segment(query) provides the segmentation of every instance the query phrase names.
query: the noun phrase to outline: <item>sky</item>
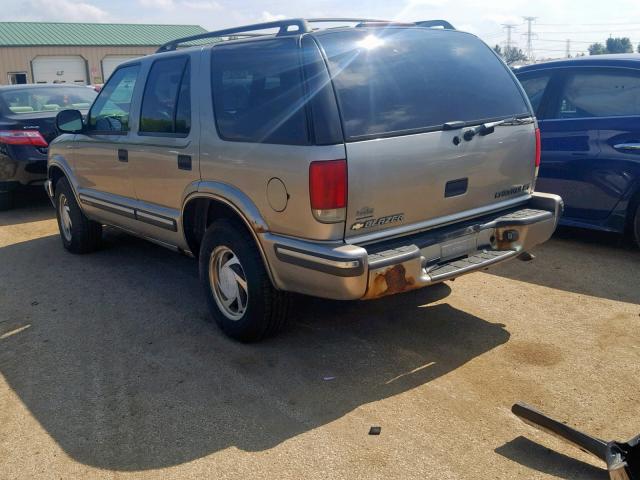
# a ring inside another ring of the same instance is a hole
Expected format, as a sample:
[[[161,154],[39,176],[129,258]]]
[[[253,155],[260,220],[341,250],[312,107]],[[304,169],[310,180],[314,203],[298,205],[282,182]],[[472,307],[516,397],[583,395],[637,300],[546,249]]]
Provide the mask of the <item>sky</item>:
[[[526,25],[522,16],[538,17],[532,24],[533,38],[532,43],[534,56],[538,59],[564,57],[568,38],[571,42],[569,46],[572,55],[587,51],[588,44],[605,41],[609,36],[628,36],[636,48],[640,41],[640,1],[636,0],[534,0],[491,0],[487,1],[449,0],[257,0],[0,0],[3,21],[36,21],[197,24],[210,30],[283,18],[300,17],[362,17],[404,21],[413,21],[431,19],[446,19],[459,29],[474,33],[491,45],[506,43],[506,32],[502,24],[516,24],[512,34],[512,43],[526,50]]]

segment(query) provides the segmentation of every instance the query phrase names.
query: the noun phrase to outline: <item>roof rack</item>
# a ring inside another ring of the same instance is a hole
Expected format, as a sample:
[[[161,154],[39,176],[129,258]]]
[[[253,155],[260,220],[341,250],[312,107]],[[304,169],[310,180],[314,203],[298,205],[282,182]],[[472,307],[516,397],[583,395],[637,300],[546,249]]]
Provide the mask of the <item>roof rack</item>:
[[[252,37],[264,35],[257,33],[253,33],[261,30],[274,29],[278,29],[276,36],[294,35],[313,31],[308,24],[313,23],[357,23],[356,27],[364,27],[370,24],[387,25],[414,25],[428,28],[439,27],[446,29],[456,30],[449,22],[442,20],[431,20],[412,23],[407,23],[390,20],[386,20],[346,17],[344,18],[332,18],[292,19],[275,21],[255,24],[208,32],[191,36],[175,39],[162,45],[157,49],[156,53],[166,52],[175,50],[181,44],[201,40],[222,37],[236,36],[241,37]]]
[[[437,27],[441,27],[448,30],[456,30],[451,23],[445,20],[428,20],[424,21],[414,22],[417,26],[432,28]]]

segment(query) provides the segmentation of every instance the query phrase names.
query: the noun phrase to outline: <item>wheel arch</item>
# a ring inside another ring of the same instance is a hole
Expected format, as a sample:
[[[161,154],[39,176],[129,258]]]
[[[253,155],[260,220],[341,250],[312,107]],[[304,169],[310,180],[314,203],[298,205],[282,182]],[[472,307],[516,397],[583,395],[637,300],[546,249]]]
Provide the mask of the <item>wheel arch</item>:
[[[633,225],[635,218],[635,214],[640,203],[640,182],[639,180],[633,189],[633,192],[630,196],[627,206],[626,231],[632,231]]]
[[[258,212],[257,216],[248,214],[246,206],[241,207],[236,203],[221,195],[210,192],[198,191],[190,195],[185,199],[180,217],[182,230],[185,241],[193,255],[197,257],[202,239],[206,230],[213,221],[223,218],[233,221],[249,232],[260,254],[272,284],[276,285],[264,248],[258,235],[268,231],[266,224]],[[257,208],[251,204],[257,213]]]

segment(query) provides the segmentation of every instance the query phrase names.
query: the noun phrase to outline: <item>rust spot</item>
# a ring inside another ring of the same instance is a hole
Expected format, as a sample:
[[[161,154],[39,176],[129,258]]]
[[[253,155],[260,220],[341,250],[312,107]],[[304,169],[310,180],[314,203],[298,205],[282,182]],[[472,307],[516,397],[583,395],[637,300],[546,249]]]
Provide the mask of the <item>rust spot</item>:
[[[370,299],[398,293],[416,288],[414,277],[406,277],[406,268],[401,264],[389,268],[381,273],[376,273],[374,278],[370,285],[364,298]]]
[[[253,228],[256,233],[267,233],[268,231],[268,229],[263,225],[257,222],[254,222],[253,224]]]

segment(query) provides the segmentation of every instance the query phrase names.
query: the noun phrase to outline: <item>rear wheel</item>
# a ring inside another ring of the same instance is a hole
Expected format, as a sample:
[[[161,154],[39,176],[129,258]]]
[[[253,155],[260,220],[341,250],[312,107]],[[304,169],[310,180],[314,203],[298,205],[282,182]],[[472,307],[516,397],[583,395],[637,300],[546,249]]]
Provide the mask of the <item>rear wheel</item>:
[[[12,193],[8,191],[6,192],[0,192],[0,211],[9,210],[12,206]]]
[[[73,253],[88,253],[94,251],[99,248],[102,232],[102,225],[96,222],[89,220],[84,214],[77,203],[71,187],[66,178],[61,178],[57,183],[55,189],[55,201],[57,217],[60,233],[64,248]]]
[[[213,318],[222,330],[231,337],[244,342],[256,341],[275,334],[285,326],[290,304],[290,294],[276,290],[272,285],[259,252],[252,237],[242,226],[227,220],[219,220],[211,224],[205,233],[200,249],[199,264],[201,281],[204,287],[210,312]]]

